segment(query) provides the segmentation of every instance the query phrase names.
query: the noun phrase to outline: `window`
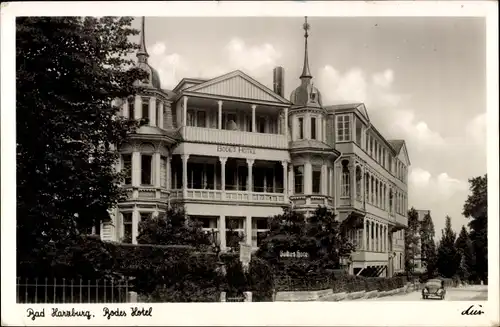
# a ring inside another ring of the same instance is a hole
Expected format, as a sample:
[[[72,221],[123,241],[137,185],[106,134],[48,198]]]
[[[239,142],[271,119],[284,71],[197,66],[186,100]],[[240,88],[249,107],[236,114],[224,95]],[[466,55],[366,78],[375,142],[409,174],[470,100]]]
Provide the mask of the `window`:
[[[295,166],[294,169],[294,181],[295,185],[294,192],[296,194],[302,194],[303,192],[303,179],[304,167],[302,166]]]
[[[349,172],[348,170],[344,170],[342,173],[341,188],[341,197],[349,197],[350,195],[350,177]]]
[[[160,118],[161,106],[161,102],[158,98],[156,101],[156,126],[160,127]]]
[[[311,139],[315,140],[316,138],[316,124],[317,120],[316,117],[311,117]]]
[[[245,115],[245,131],[252,132],[253,132],[252,129],[252,119],[250,115]]]
[[[167,184],[167,170],[166,168],[167,162],[166,158],[162,156],[160,160],[161,161],[160,166],[161,171],[160,172],[160,177],[161,175],[160,181],[160,185],[162,188],[166,188]]]
[[[362,122],[358,119],[356,119],[356,142],[360,147],[364,146],[362,144]]]
[[[123,244],[124,243],[132,243],[132,212],[123,212],[122,214],[122,218],[124,235],[122,239]]]
[[[348,115],[341,115],[337,117],[337,141],[350,141],[350,116]]]
[[[257,132],[260,133],[265,133],[266,123],[266,118],[261,116],[258,117],[257,126]]]
[[[129,97],[131,98],[128,98],[129,117],[129,119],[135,119],[135,101],[134,97]]]
[[[144,185],[152,185],[152,156],[150,155],[143,155],[145,154],[141,155],[141,184]]]
[[[196,126],[199,127],[206,127],[206,112],[204,111],[197,111],[196,114]]]
[[[393,194],[391,189],[389,192],[389,211],[392,212],[393,210]]]
[[[150,118],[149,113],[149,98],[145,97],[142,97],[142,118],[144,119],[148,119]]]
[[[312,170],[312,191],[314,194],[318,194],[321,193],[321,166],[313,166]]]
[[[125,176],[124,181],[125,185],[131,185],[132,183],[132,156],[129,154],[125,154],[123,155],[122,156],[122,163],[123,167],[122,169],[125,174]]]
[[[300,117],[298,119],[298,139],[303,139],[304,137],[304,128],[303,119],[304,118]]]
[[[373,138],[370,138],[369,152],[370,156],[374,157],[373,156],[374,150],[374,142]]]

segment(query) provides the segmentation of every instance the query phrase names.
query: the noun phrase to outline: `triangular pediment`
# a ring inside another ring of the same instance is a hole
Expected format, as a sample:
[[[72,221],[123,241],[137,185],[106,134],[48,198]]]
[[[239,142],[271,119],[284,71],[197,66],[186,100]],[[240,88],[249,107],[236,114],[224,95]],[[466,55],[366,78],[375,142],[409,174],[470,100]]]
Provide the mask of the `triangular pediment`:
[[[357,108],[358,110],[363,116],[368,122],[369,120],[369,118],[367,110],[364,104],[360,104]]]
[[[239,70],[226,74],[197,85],[185,89],[186,92],[190,92],[206,94],[244,99],[252,99],[256,100],[281,103],[282,104],[289,104],[289,102],[285,99],[257,81]]]
[[[398,156],[401,161],[408,167],[410,164],[410,162],[408,153],[407,148],[405,143],[403,141],[403,144],[399,152]]]

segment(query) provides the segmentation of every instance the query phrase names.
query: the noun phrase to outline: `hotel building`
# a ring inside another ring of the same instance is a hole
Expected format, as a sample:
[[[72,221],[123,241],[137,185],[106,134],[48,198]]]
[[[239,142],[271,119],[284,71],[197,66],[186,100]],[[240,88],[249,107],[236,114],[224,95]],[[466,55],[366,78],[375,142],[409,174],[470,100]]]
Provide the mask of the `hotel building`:
[[[120,149],[121,156],[116,168],[129,173],[123,186],[128,192],[128,199],[112,210],[111,219],[101,227],[101,239],[136,243],[139,220],[165,211],[170,204],[182,204],[190,218],[201,220],[205,229],[217,229],[221,248],[226,249],[227,226],[242,235],[246,243],[256,249],[267,227],[269,217],[283,212],[283,208],[292,206],[308,215],[320,205],[336,210],[340,221],[347,220],[351,229],[349,235],[357,247],[349,267],[350,273],[374,276],[389,275],[403,268],[404,239],[402,229],[407,226],[407,171],[409,163],[405,142],[386,140],[371,123],[364,104],[328,106],[323,103],[320,91],[313,86],[308,57],[308,23],[304,24],[305,48],[303,70],[296,87],[287,100],[284,93],[284,71],[281,66],[274,69],[273,90],[239,70],[211,79],[183,78],[173,90],[162,89],[158,72],[149,65],[145,41],[144,17],[143,17],[137,65],[149,74],[149,79],[139,82],[146,90],[132,98],[120,100],[121,115],[136,119],[149,118],[148,125],[140,127]]]

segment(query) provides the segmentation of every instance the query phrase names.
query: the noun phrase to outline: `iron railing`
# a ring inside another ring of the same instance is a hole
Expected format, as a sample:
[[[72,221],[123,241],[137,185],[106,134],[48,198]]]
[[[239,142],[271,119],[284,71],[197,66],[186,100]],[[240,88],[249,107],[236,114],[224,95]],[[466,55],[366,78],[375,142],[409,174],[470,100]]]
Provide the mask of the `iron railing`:
[[[17,303],[124,303],[129,301],[129,295],[130,285],[128,280],[124,279],[114,280],[115,279],[103,280],[86,280],[80,279],[24,278],[18,277],[16,285]]]

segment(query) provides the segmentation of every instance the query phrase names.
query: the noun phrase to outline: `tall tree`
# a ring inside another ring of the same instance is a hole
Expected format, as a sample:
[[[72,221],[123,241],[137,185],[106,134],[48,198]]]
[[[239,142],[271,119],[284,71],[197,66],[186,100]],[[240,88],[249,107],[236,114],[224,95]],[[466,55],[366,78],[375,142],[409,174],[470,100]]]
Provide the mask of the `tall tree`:
[[[444,277],[451,278],[455,276],[458,271],[460,260],[460,256],[456,248],[455,249],[456,234],[453,230],[451,224],[451,218],[447,216],[444,230],[442,230],[442,236],[438,248],[437,267],[439,274]]]
[[[427,275],[429,278],[433,276],[435,272],[436,268],[436,262],[437,258],[435,238],[435,230],[431,215],[428,212],[424,217],[420,225],[421,256],[423,264],[425,267]]]
[[[56,17],[19,17],[16,22],[16,61],[17,201],[17,245],[18,255],[36,250],[52,241],[56,242],[67,236],[74,236],[109,217],[107,210],[120,200],[123,194],[117,182],[123,177],[114,170],[117,155],[113,145],[120,145],[137,126],[137,122],[117,117],[118,107],[112,105],[112,100],[123,98],[135,93],[134,81],[145,77],[144,72],[132,67],[133,61],[127,58],[137,47],[128,37],[139,33],[131,27],[132,18]]]
[[[346,238],[346,226],[338,221],[332,211],[320,206],[308,220],[299,212],[286,210],[283,214],[273,217],[270,222],[270,230],[256,254],[270,263],[281,273],[302,276],[311,271],[317,272],[323,269],[335,269],[339,268],[341,256],[349,256],[354,249],[353,244]],[[297,251],[308,253],[308,258],[282,258],[279,254],[288,252],[297,253]]]
[[[463,212],[464,216],[470,219],[468,226],[471,228],[470,236],[473,246],[475,258],[475,271],[478,279],[483,280],[487,283],[488,275],[488,252],[487,229],[487,175],[485,175],[469,179],[470,189],[470,193],[464,205]]]
[[[306,226],[306,235],[316,240],[317,251],[316,254],[319,266],[326,268],[336,269],[339,265],[340,259],[343,256],[348,257],[355,250],[354,245],[347,237],[347,225],[339,222],[336,217],[333,211],[324,207],[318,207],[313,214],[308,220]]]
[[[470,277],[475,277],[474,265],[475,265],[472,243],[469,237],[469,234],[463,225],[460,233],[456,241],[455,246],[459,254],[460,258],[460,262],[458,274],[462,280],[469,280]]]
[[[419,240],[420,239],[419,232],[419,228],[420,224],[418,220],[418,212],[412,207],[408,212],[408,227],[404,230],[405,244],[405,255],[404,253],[405,261],[405,270],[408,272],[413,272],[415,264],[415,258],[420,255]]]

